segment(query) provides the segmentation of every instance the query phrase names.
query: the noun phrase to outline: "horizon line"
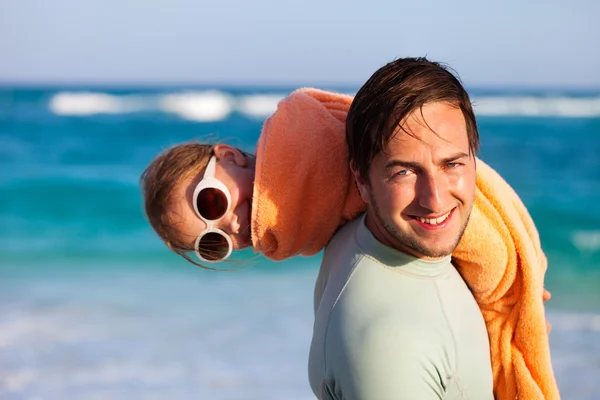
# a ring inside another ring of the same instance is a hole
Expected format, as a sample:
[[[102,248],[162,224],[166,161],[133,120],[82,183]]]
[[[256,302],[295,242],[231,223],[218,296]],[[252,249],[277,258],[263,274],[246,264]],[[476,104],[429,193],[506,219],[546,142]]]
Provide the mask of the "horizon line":
[[[59,80],[53,81],[46,80],[22,81],[0,80],[0,89],[94,89],[98,88],[119,90],[132,89],[239,89],[286,90],[309,87],[323,89],[327,87],[338,89],[347,89],[358,90],[364,83],[312,81],[296,81],[284,82],[274,81],[270,82],[252,81],[231,81],[227,82],[219,81],[168,81],[164,80],[158,81],[126,81],[122,80],[108,81],[63,81]],[[481,83],[467,84],[463,82],[463,86],[468,90],[513,91],[541,90],[546,91],[558,90],[562,91],[595,92],[600,91],[600,84],[525,84]]]

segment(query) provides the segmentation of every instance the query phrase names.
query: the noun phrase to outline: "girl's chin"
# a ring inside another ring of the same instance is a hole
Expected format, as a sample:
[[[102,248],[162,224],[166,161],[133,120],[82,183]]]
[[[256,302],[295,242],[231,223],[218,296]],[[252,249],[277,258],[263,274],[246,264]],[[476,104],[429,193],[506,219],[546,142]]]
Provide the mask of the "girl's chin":
[[[252,246],[251,238],[249,237],[243,241],[238,241],[234,246],[234,250],[240,250],[248,248]]]
[[[243,245],[239,245],[236,249],[237,250],[241,250],[251,247],[251,245],[249,244],[241,244]]]

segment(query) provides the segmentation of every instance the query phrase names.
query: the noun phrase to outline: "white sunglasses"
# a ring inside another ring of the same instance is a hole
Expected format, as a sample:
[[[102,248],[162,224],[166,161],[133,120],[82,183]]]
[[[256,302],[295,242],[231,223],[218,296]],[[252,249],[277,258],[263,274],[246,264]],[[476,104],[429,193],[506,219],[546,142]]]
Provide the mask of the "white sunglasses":
[[[207,226],[205,230],[199,235],[195,241],[194,249],[197,256],[200,260],[210,263],[214,263],[222,261],[228,258],[231,254],[233,247],[232,241],[229,235],[215,226],[229,211],[231,206],[231,196],[227,187],[215,177],[215,170],[217,158],[213,155],[208,164],[202,180],[197,185],[193,194],[193,206],[197,215]]]

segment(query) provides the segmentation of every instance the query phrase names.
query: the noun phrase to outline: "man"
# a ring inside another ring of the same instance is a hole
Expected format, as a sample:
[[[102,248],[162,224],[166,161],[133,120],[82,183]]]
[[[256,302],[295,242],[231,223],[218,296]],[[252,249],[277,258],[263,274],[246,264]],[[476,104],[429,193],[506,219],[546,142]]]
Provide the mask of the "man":
[[[475,196],[476,182],[476,155],[479,140],[476,122],[468,95],[457,78],[441,65],[424,59],[405,58],[394,61],[379,69],[358,92],[347,115],[346,134],[350,165],[362,199],[368,204],[366,213],[340,229],[326,248],[315,290],[315,323],[309,361],[309,378],[312,389],[319,399],[377,400],[406,399],[493,399],[492,376],[489,343],[485,323],[473,296],[452,263],[451,254],[459,242],[467,224]]]

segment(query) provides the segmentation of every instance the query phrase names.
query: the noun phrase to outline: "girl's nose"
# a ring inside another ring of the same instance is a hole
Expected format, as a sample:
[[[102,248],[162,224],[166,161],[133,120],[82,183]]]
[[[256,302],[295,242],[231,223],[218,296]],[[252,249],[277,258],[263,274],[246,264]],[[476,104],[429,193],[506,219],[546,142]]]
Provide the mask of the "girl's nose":
[[[233,211],[231,211],[224,221],[222,227],[220,228],[224,230],[228,233],[234,235],[239,233],[240,227],[239,220],[236,215]]]

